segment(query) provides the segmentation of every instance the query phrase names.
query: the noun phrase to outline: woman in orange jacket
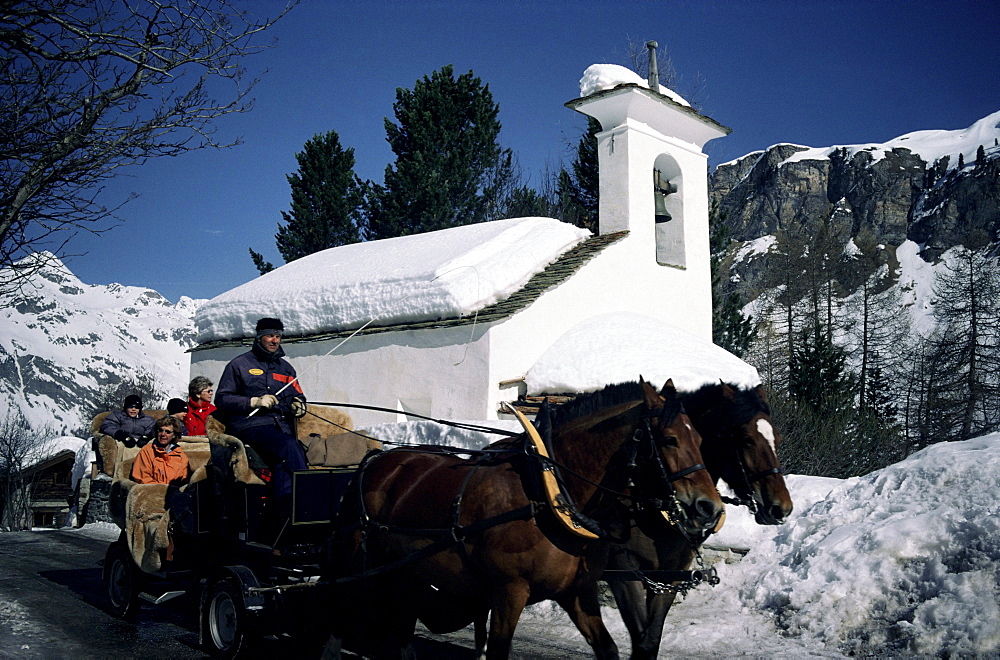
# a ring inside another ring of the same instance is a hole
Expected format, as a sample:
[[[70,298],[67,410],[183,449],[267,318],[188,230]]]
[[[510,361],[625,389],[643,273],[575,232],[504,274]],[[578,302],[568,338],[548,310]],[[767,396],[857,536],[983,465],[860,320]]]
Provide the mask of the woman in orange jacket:
[[[168,415],[155,422],[155,440],[143,446],[134,461],[130,478],[137,483],[144,484],[160,483],[177,485],[186,481],[189,477],[189,463],[188,458],[176,441],[182,436],[182,426],[179,420]]]

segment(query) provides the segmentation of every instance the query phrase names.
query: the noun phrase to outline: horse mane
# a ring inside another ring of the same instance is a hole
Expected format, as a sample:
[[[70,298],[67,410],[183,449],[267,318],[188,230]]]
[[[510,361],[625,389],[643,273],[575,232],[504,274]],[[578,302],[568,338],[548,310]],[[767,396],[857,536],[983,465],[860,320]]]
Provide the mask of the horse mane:
[[[725,416],[730,423],[745,424],[757,415],[763,413],[770,416],[771,412],[769,406],[760,396],[755,388],[746,389],[732,384],[727,384],[734,392],[734,398],[723,398],[721,391],[722,383],[706,384],[694,392],[680,394],[682,399],[689,414],[697,421],[701,421],[700,417],[710,411],[716,414],[709,417],[721,421],[721,416]]]
[[[644,400],[645,396],[641,383],[636,381],[608,385],[598,391],[582,394],[571,401],[558,407],[553,411],[552,420],[553,427],[558,427],[573,421],[625,403]],[[679,399],[668,400],[664,412],[670,424],[682,410],[682,405]]]

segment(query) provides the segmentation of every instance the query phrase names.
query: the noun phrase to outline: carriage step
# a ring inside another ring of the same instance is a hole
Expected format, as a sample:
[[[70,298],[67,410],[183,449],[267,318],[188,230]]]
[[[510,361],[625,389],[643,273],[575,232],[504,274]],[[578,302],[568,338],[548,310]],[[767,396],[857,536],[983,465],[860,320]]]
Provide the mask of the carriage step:
[[[139,595],[140,598],[148,602],[158,605],[185,594],[186,592],[182,590],[176,590],[174,591],[168,591],[157,597],[144,592]]]

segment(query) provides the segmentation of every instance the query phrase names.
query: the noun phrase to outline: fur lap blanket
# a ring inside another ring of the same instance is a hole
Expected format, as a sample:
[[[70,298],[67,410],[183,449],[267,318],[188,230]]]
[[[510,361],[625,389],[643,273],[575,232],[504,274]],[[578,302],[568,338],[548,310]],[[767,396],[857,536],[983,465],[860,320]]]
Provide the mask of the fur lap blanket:
[[[143,572],[150,573],[159,571],[161,567],[161,556],[160,551],[167,548],[170,541],[168,536],[169,512],[163,508],[169,486],[165,484],[136,484],[129,490],[125,509],[126,513],[125,528],[128,544],[136,564]]]
[[[310,466],[339,467],[359,464],[365,455],[372,449],[381,449],[383,444],[379,441],[355,432],[350,432],[327,437],[308,437],[299,441],[306,450],[307,461]]]

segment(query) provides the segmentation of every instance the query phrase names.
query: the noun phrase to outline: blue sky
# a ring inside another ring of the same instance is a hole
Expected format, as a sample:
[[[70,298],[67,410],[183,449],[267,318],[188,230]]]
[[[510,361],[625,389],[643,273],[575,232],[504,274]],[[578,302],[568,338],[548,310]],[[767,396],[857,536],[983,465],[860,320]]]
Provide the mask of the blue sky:
[[[119,214],[124,223],[101,236],[81,236],[68,246],[67,266],[87,284],[118,283],[152,288],[175,302],[179,297],[210,298],[258,276],[247,251],[250,246],[276,264],[283,263],[273,243],[281,211],[289,208],[290,194],[286,178],[297,166],[294,156],[315,133],[337,130],[343,145],[355,148],[358,176],[380,182],[392,155],[385,141],[383,118],[391,117],[395,91],[450,63],[459,74],[471,70],[488,85],[500,107],[501,141],[514,150],[526,175],[537,185],[546,168],[558,168],[579,136],[585,119],[562,104],[578,96],[581,73],[593,63],[626,64],[627,43],[655,40],[668,52],[681,78],[675,90],[699,104],[703,113],[734,130],[730,136],[707,143],[710,167],[783,141],[817,147],[883,141],[914,130],[963,128],[1000,108],[1000,16],[996,2],[836,0],[759,1],[472,1],[400,2],[305,0],[268,33],[278,44],[247,60],[250,73],[267,71],[255,92],[256,106],[252,113],[228,117],[217,125],[221,138],[243,136],[241,146],[149,161],[107,186],[108,201],[138,194]],[[240,1],[251,12],[274,15],[283,4],[275,0]]]

